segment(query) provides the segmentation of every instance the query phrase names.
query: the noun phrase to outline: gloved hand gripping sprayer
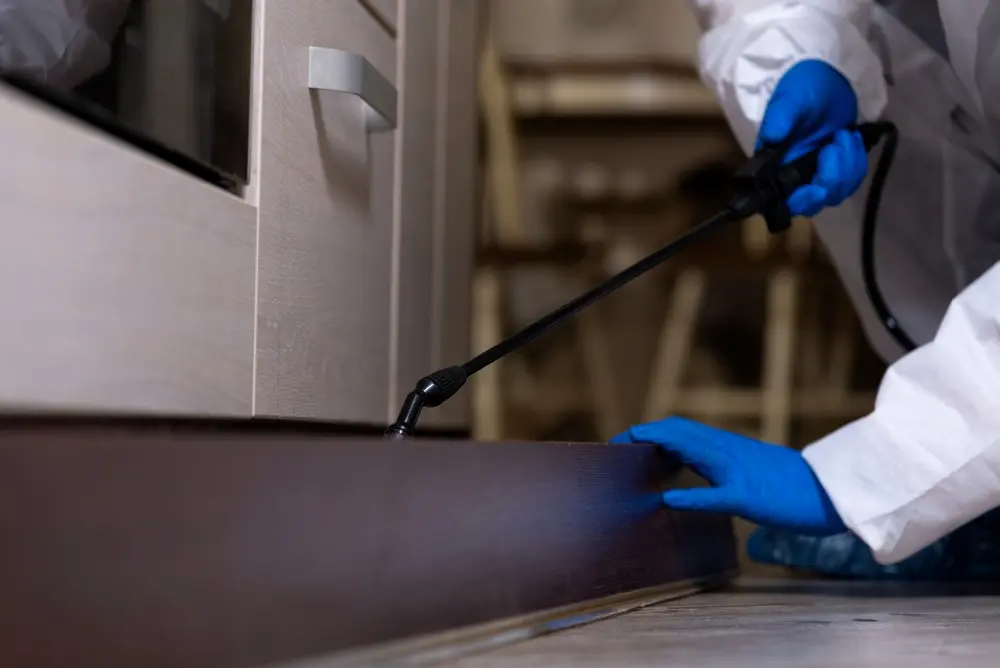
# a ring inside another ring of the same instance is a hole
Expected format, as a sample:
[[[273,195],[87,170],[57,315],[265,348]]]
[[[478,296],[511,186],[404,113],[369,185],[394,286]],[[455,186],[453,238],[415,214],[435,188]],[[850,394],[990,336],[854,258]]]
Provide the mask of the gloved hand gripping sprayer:
[[[461,365],[444,368],[421,379],[407,396],[397,419],[384,433],[387,438],[397,440],[412,438],[422,408],[439,406],[460,390],[470,376],[534,339],[549,329],[658,265],[681,250],[719,228],[757,214],[765,218],[770,233],[777,234],[789,229],[792,221],[786,201],[796,189],[811,182],[817,170],[820,148],[784,164],[787,145],[763,146],[735,175],[736,194],[727,207],[670,243]],[[878,207],[898,141],[898,131],[890,121],[859,124],[856,129],[861,135],[867,151],[871,152],[884,137],[885,142],[872,177],[863,220],[861,258],[866,291],[885,327],[905,350],[911,350],[916,346],[902,330],[886,304],[878,287],[874,267],[874,245]]]

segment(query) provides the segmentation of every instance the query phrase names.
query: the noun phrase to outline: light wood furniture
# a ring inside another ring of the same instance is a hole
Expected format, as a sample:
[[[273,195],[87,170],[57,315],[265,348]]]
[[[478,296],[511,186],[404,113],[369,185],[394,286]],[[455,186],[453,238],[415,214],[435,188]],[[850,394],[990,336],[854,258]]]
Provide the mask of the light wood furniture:
[[[0,335],[0,403],[4,412],[21,410],[248,415],[252,409],[256,211],[250,204],[177,171],[21,95],[0,89],[0,223],[4,232],[0,250],[0,304],[5,319]]]
[[[436,146],[435,161],[437,168],[435,184],[434,247],[432,286],[433,301],[432,305],[431,368],[435,369],[465,361],[474,351],[471,346],[471,323],[474,253],[482,197],[478,167],[480,147],[477,141],[480,120],[477,85],[479,52],[482,41],[486,2],[482,0],[452,0],[436,3],[440,8],[436,73],[439,81],[435,125]],[[422,419],[426,425],[452,429],[460,427],[465,431],[471,427],[472,391],[466,390],[454,396],[446,405],[427,412]],[[398,407],[392,405],[393,418]]]
[[[0,300],[9,319],[0,336],[0,410],[94,411],[299,418],[362,425],[381,425],[394,416],[403,394],[421,375],[468,355],[476,146],[475,61],[479,0],[255,0],[249,184],[240,195],[224,192],[13,90],[0,92],[0,140],[5,158],[0,169],[0,224],[3,230]],[[426,426],[466,429],[469,423],[468,399],[457,398],[449,407],[426,413]]]
[[[390,387],[390,419],[394,419],[403,399],[417,380],[436,369],[464,362],[470,355],[471,285],[477,198],[476,162],[477,154],[476,54],[478,45],[479,3],[473,0],[428,3],[411,0],[402,4],[401,129],[395,216],[393,318]],[[463,391],[441,407],[424,412],[420,424],[441,428],[468,428],[469,392]]]
[[[486,129],[491,225],[482,236],[500,249],[532,248],[522,209],[521,139],[515,130],[516,120],[548,117],[563,120],[609,116],[644,118],[659,116],[665,121],[683,116],[713,122],[720,117],[717,102],[692,73],[690,67],[672,67],[690,60],[675,41],[667,51],[644,51],[639,65],[634,50],[646,48],[635,42],[635,27],[644,25],[649,34],[664,35],[663,25],[669,24],[687,39],[694,33],[687,29],[693,19],[687,6],[662,2],[602,3],[611,14],[626,15],[628,26],[603,26],[597,45],[567,20],[574,12],[601,13],[600,2],[575,4],[558,0],[531,8],[519,1],[491,4],[491,31],[481,54],[480,92]],[[618,392],[610,351],[612,347],[605,320],[594,310],[579,314],[566,325],[575,329],[580,361],[587,379],[585,393],[567,399],[548,392],[523,371],[523,360],[514,356],[495,365],[475,376],[474,434],[477,439],[494,440],[502,437],[503,412],[514,405],[526,413],[557,415],[570,406],[586,402],[601,437],[610,437],[628,425],[627,409]],[[485,262],[476,272],[475,344],[480,350],[501,340],[508,294],[503,269]],[[580,278],[581,289],[608,277],[596,265],[596,252],[591,262],[577,262],[565,273]],[[686,360],[684,351],[677,351],[679,365]],[[580,161],[592,159],[578,155]]]
[[[533,0],[502,0],[490,4],[498,41],[498,50],[505,61],[548,67],[565,65],[596,64],[603,66],[625,65],[631,68],[639,61],[657,66],[689,66],[693,64],[700,32],[689,2],[685,0],[547,0],[540,2]]]
[[[521,193],[518,175],[518,160],[515,124],[510,101],[509,83],[498,57],[492,27],[487,33],[479,59],[479,99],[483,112],[486,140],[487,166],[486,170],[488,213],[484,218],[483,237],[503,246],[523,243],[525,234],[521,209]],[[473,340],[476,350],[486,350],[500,342],[504,335],[505,286],[503,273],[495,267],[485,266],[476,269],[474,283],[474,307]],[[502,437],[504,420],[503,371],[509,360],[501,359],[479,372],[471,381],[473,388],[473,434],[478,440],[495,441]]]
[[[337,48],[365,58],[393,86],[397,86],[396,42],[358,2],[317,0],[266,0],[263,4],[263,72],[260,163],[257,342],[255,406],[256,414],[377,423],[384,421],[388,406],[395,159],[395,132],[368,132],[366,104],[355,96],[309,88],[309,47]]]
[[[744,224],[743,246],[748,261],[766,256],[769,248],[783,244],[788,250],[784,266],[779,265],[768,277],[764,337],[761,352],[763,372],[760,387],[751,389],[684,384],[705,294],[706,273],[700,269],[685,269],[674,285],[670,305],[665,313],[643,411],[644,422],[677,413],[722,424],[734,423],[749,418],[759,422],[758,437],[768,442],[789,444],[795,420],[820,418],[846,421],[867,414],[874,404],[874,393],[850,388],[851,374],[859,340],[856,318],[846,301],[836,309],[834,330],[828,340],[818,334],[823,328],[817,308],[808,308],[809,276],[802,270],[808,255],[810,242],[808,222],[799,219],[783,237],[771,238],[762,219],[752,218]],[[807,341],[800,347],[800,335]]]
[[[682,72],[647,70],[640,69],[626,74],[618,70],[584,69],[553,71],[527,66],[519,68],[511,83],[512,104],[518,116],[526,118],[549,116],[575,117],[598,116],[602,114],[639,117],[657,115],[668,116],[711,117],[720,113],[718,101],[692,71]]]

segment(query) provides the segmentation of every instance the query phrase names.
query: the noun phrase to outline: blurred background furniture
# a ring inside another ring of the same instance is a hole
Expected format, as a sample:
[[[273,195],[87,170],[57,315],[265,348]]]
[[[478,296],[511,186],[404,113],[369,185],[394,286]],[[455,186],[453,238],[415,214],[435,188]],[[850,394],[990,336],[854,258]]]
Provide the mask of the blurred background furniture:
[[[684,0],[554,0],[545,4],[516,0],[491,3],[490,25],[479,65],[487,188],[476,272],[473,347],[483,349],[687,230],[727,202],[729,177],[743,159],[711,94],[699,81],[694,62],[699,29]],[[630,425],[677,414],[796,447],[870,410],[881,365],[864,343],[856,319],[806,220],[797,220],[788,233],[772,238],[762,220],[752,219],[679,256],[576,318],[571,326],[550,333],[475,379],[474,436],[485,441],[506,438],[606,440]],[[752,528],[741,523],[744,537]]]

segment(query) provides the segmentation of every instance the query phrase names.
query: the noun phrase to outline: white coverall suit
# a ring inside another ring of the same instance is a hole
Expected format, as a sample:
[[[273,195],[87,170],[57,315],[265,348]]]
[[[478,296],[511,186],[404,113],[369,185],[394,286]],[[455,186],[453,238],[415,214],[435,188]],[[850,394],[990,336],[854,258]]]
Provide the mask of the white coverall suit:
[[[825,61],[846,76],[856,92],[861,120],[891,119],[900,129],[900,144],[881,202],[876,241],[876,270],[881,291],[902,328],[921,347],[905,356],[878,319],[864,291],[860,258],[860,231],[868,184],[841,206],[821,212],[815,222],[876,350],[892,364],[881,385],[874,411],[806,448],[804,454],[846,525],[869,546],[881,564],[902,560],[1000,503],[1000,264],[1000,82],[1000,0],[691,0],[705,32],[698,49],[702,79],[714,91],[742,147],[750,153],[771,92],[787,69],[806,58]]]

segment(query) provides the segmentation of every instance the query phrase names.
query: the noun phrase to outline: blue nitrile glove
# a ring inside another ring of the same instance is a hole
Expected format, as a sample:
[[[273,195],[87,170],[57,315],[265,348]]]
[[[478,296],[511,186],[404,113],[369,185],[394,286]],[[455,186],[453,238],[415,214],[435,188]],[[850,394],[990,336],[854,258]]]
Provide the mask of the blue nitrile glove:
[[[756,562],[845,578],[872,580],[995,582],[1000,578],[1000,510],[992,510],[968,523],[904,560],[893,564],[879,564],[868,546],[852,533],[821,537],[802,535],[771,528],[757,528],[747,541],[747,555]]]
[[[863,141],[858,131],[846,129],[858,121],[858,101],[852,86],[842,74],[830,65],[818,60],[805,60],[791,67],[779,81],[768,103],[759,131],[757,142],[758,149],[765,144],[788,144],[787,160],[793,160],[823,144],[829,144],[820,151],[817,173],[812,183],[796,190],[788,199],[789,208],[793,216],[813,216],[826,207],[837,206],[862,186],[867,174],[868,160]]]
[[[848,532],[830,536],[810,536],[764,527],[754,530],[747,542],[747,556],[754,562],[843,578],[870,580],[939,581],[985,579],[983,575],[997,576],[999,563],[986,560],[970,567],[963,555],[963,548],[968,547],[964,542],[953,540],[953,536],[947,536],[902,561],[887,565],[879,564],[868,546],[859,538]]]
[[[845,532],[846,528],[812,470],[797,450],[768,444],[681,418],[669,418],[664,420],[634,427],[612,439],[611,443],[645,443],[659,445],[707,480],[713,487],[671,490],[663,494],[664,503],[674,509],[736,515],[760,525],[804,534],[823,536]]]

